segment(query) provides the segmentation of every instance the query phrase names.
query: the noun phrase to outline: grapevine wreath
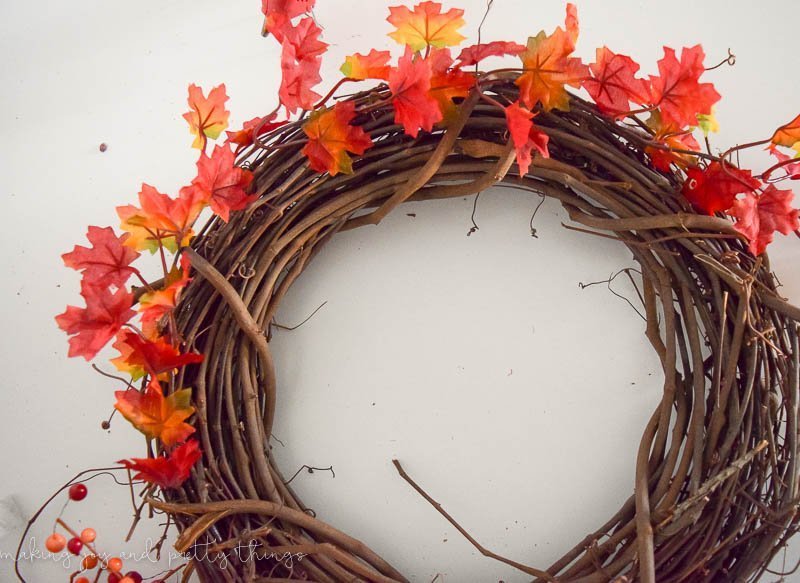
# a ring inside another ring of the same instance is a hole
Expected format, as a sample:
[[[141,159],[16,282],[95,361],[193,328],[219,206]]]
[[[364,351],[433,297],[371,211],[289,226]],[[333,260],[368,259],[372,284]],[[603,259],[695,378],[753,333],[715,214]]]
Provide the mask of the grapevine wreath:
[[[761,577],[774,554],[798,530],[798,309],[781,298],[765,250],[775,233],[799,233],[800,223],[785,181],[800,178],[800,116],[754,142],[714,153],[708,142],[719,95],[706,77],[703,48],[666,49],[654,75],[643,76],[634,60],[602,46],[588,65],[572,54],[579,34],[576,8],[568,3],[565,25],[529,38],[526,45],[505,41],[480,42],[452,52],[462,41],[463,11],[429,1],[390,8],[391,38],[402,46],[400,55],[376,49],[346,57],[340,80],[323,96],[315,91],[326,44],[311,13],[315,0],[263,0],[264,34],[280,43],[282,79],[277,109],[227,133],[226,89],[189,87],[187,120],[199,153],[196,177],[173,198],[143,183],[138,206],[119,206],[122,235],[110,228],[88,227],[90,247],[78,246],[62,257],[67,266],[81,271],[84,307],[70,306],[55,320],[70,337],[69,355],[93,359],[109,342],[116,351],[116,410],[147,438],[147,456],[118,462],[141,497],[135,510],[162,513],[180,530],[175,549],[188,554],[186,563],[152,580],[177,580],[195,573],[204,581],[407,581],[403,575],[363,543],[317,518],[297,497],[272,458],[269,444],[277,394],[269,333],[279,303],[318,251],[338,232],[377,223],[405,201],[464,197],[500,184],[558,199],[579,231],[620,240],[638,262],[647,336],[664,369],[663,398],[645,425],[637,456],[633,493],[621,509],[547,568],[535,568],[482,547],[394,461],[398,473],[481,552],[541,581],[598,582],[748,581]],[[83,557],[73,582],[139,583],[143,576],[96,548],[93,529],[77,533],[59,516],[45,545]],[[758,174],[738,166],[735,154],[744,147],[767,147],[776,161]],[[149,251],[162,265],[163,278],[147,281],[135,261]],[[88,475],[81,474],[61,488],[73,502],[86,497]],[[244,559],[213,560],[242,544],[258,551]],[[504,67],[484,71],[483,60],[504,56]],[[213,216],[196,233],[193,226],[206,208]]]

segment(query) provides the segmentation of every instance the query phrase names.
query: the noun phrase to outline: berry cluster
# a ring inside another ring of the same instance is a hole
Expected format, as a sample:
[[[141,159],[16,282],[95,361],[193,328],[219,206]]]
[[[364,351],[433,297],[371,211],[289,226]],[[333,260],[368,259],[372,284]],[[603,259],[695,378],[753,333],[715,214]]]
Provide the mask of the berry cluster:
[[[98,581],[103,571],[108,571],[107,583],[141,583],[143,579],[142,575],[136,571],[130,571],[123,573],[123,561],[117,557],[105,558],[99,554],[93,544],[96,540],[97,534],[93,528],[85,528],[79,534],[67,525],[61,518],[57,518],[52,532],[45,541],[45,548],[52,553],[59,553],[66,549],[70,554],[83,557],[80,570],[73,574],[70,579],[74,583],[90,583],[90,579],[84,575],[93,570],[98,569],[93,581]],[[76,483],[69,487],[68,494],[70,501],[79,502],[85,499],[88,493],[87,487],[82,483]],[[56,530],[59,526],[72,537],[68,539]],[[165,583],[160,578],[151,583]]]

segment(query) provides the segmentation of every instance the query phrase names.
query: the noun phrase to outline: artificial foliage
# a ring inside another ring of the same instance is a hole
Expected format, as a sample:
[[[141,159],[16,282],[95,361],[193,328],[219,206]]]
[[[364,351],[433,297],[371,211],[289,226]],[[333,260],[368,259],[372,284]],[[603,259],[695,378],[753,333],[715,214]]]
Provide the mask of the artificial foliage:
[[[389,7],[387,47],[354,47],[327,93],[321,90],[320,66],[329,46],[311,12],[316,0],[262,0],[264,37],[281,45],[279,86],[276,109],[230,130],[227,88],[189,86],[185,118],[198,159],[186,186],[171,194],[143,182],[134,204],[117,207],[120,228],[89,226],[85,243],[62,255],[65,265],[80,272],[82,305],[68,307],[55,321],[69,336],[69,356],[91,360],[108,347],[117,372],[111,406],[146,437],[149,455],[118,462],[142,488],[142,505],[167,513],[181,532],[175,547],[184,552],[199,544],[222,550],[253,541],[265,551],[302,553],[305,559],[291,564],[274,557],[250,562],[191,560],[180,570],[208,581],[406,581],[404,576],[363,543],[309,514],[275,465],[269,450],[277,387],[270,351],[271,327],[277,305],[323,244],[340,231],[377,223],[404,201],[460,197],[500,184],[559,199],[579,230],[620,240],[640,264],[647,337],[660,358],[665,376],[663,401],[646,424],[637,459],[634,492],[621,510],[549,567],[537,568],[483,548],[395,462],[401,475],[484,554],[542,581],[742,581],[759,579],[776,550],[797,530],[798,310],[780,296],[765,252],[777,233],[789,235],[800,229],[790,181],[800,178],[800,116],[765,131],[752,142],[714,153],[707,137],[716,130],[714,73],[701,46],[665,48],[659,62],[644,65],[603,45],[588,63],[575,54],[580,32],[577,7],[567,3],[564,24],[527,38],[472,43],[463,35],[464,11],[432,1]],[[139,580],[112,559],[98,558],[93,532],[76,533],[59,517],[47,546],[86,557],[72,581],[107,580],[124,583]],[[775,162],[765,170],[738,167],[734,153],[748,147],[766,147]],[[152,253],[163,269],[156,281],[146,280],[136,263]],[[63,487],[76,503],[87,495],[80,476]],[[502,59],[502,67],[484,69],[487,58]],[[158,580],[179,580],[178,569]]]

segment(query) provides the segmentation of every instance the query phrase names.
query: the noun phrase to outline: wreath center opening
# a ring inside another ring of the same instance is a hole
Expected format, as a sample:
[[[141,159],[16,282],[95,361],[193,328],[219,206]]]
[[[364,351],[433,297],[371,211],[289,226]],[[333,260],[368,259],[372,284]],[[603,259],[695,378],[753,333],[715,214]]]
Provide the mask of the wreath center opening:
[[[457,580],[503,578],[507,581],[526,580],[525,575],[481,556],[396,474],[390,459],[397,458],[482,544],[533,564],[549,564],[573,541],[595,529],[628,498],[633,484],[636,448],[647,419],[660,401],[664,377],[656,355],[645,338],[636,291],[622,272],[610,287],[633,304],[613,295],[605,281],[624,268],[638,268],[624,244],[563,229],[567,216],[558,201],[546,198],[533,219],[536,237],[531,236],[531,216],[542,199],[519,189],[491,188],[475,198],[405,203],[376,227],[337,234],[307,268],[281,303],[275,321],[291,328],[325,303],[309,320],[292,332],[275,327],[271,344],[276,364],[278,393],[272,452],[287,479],[304,465],[336,471],[299,472],[291,486],[318,517],[371,544],[384,557],[411,577],[429,580],[441,571]]]

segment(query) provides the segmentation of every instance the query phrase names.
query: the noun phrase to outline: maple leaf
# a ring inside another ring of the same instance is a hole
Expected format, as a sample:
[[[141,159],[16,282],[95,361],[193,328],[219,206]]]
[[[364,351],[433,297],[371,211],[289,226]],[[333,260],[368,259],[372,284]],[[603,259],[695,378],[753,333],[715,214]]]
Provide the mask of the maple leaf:
[[[71,336],[68,357],[83,356],[87,361],[91,360],[135,313],[132,309],[133,297],[126,289],[120,288],[113,292],[106,286],[93,285],[85,281],[81,285],[81,292],[86,304],[85,308],[67,306],[66,311],[55,318],[59,327]]]
[[[428,93],[437,103],[444,120],[451,120],[457,111],[457,107],[453,99],[467,97],[471,88],[475,85],[475,76],[471,73],[462,71],[459,67],[451,68],[453,61],[449,49],[433,49],[427,58],[431,64],[431,87]]]
[[[197,163],[198,174],[191,184],[201,191],[200,198],[208,201],[213,212],[217,214],[224,222],[228,222],[231,211],[241,210],[257,198],[257,195],[250,195],[246,191],[253,179],[253,174],[248,170],[235,166],[235,155],[229,147],[217,145],[209,158],[203,151]]]
[[[546,134],[535,128],[533,121],[534,114],[521,106],[519,101],[505,108],[505,114],[510,135],[516,151],[516,158],[519,169],[520,176],[527,174],[532,158],[532,152],[534,148],[545,158],[549,158],[549,152],[547,146],[549,138]]]
[[[458,59],[460,66],[465,66],[474,65],[486,58],[494,56],[518,55],[525,50],[526,46],[515,42],[505,41],[495,41],[490,43],[476,44],[463,48],[459,55]]]
[[[246,147],[252,145],[257,137],[266,134],[286,124],[289,120],[275,121],[274,120],[278,113],[276,112],[268,116],[254,118],[244,123],[241,129],[236,131],[227,131],[227,142],[236,144],[237,148],[237,152]]]
[[[773,144],[782,146],[791,147],[800,141],[800,115],[799,115],[788,123],[778,128],[772,136],[771,141]]]
[[[787,177],[793,180],[800,180],[800,142],[795,144],[795,149],[798,153],[794,158],[782,152],[772,144],[767,148],[770,154],[776,158],[778,162],[784,164],[780,167],[786,172]],[[790,163],[789,161],[797,158],[797,162]]]
[[[180,268],[175,268],[167,275],[163,288],[147,292],[141,295],[139,299],[139,311],[141,315],[141,325],[142,331],[147,338],[155,339],[160,336],[159,324],[175,307],[181,292],[189,282],[190,262],[187,255],[181,253],[180,260]]]
[[[697,115],[709,115],[714,104],[720,99],[720,95],[711,83],[699,83],[699,78],[705,70],[703,62],[705,56],[701,45],[682,49],[680,63],[676,57],[675,50],[664,46],[664,57],[658,61],[659,76],[650,76],[652,89],[651,102],[660,109],[663,124],[682,128],[697,125]]]
[[[530,37],[525,50],[519,54],[525,72],[516,79],[515,83],[520,89],[520,99],[525,106],[531,109],[539,102],[545,111],[556,109],[569,110],[569,97],[564,86],[580,87],[581,82],[588,77],[588,69],[579,58],[568,56],[574,51],[577,34],[577,20],[573,6],[568,4],[566,24],[567,32],[558,26],[549,37],[543,30],[536,37]]]
[[[128,460],[118,460],[124,467],[136,472],[133,479],[146,481],[164,488],[177,488],[187,480],[192,468],[202,455],[197,440],[191,439],[176,448],[166,456],[160,456],[153,458],[132,458]]]
[[[315,0],[262,0],[262,12],[265,16],[263,31],[268,32],[273,34],[280,43],[282,39],[281,31],[287,21],[303,14],[311,11],[315,4]]]
[[[646,145],[645,151],[650,157],[652,163],[655,168],[664,172],[669,172],[673,164],[681,168],[697,165],[696,156],[675,150],[698,151],[700,146],[690,131],[679,130],[673,125],[663,125],[661,113],[657,110],[652,112],[646,123],[654,132],[652,140],[670,149],[664,149]]]
[[[215,140],[228,125],[228,120],[230,112],[225,109],[225,103],[228,99],[224,82],[211,90],[206,98],[201,88],[194,84],[189,84],[188,95],[188,104],[191,110],[183,114],[184,119],[189,123],[190,131],[195,137],[191,147],[204,150],[208,137]]]
[[[606,47],[596,48],[596,61],[588,66],[592,76],[583,80],[583,86],[589,93],[602,112],[612,114],[618,114],[629,111],[629,101],[641,104],[646,103],[649,98],[650,91],[648,82],[635,76],[640,67],[630,57],[614,53]]]
[[[184,421],[194,413],[194,408],[190,405],[191,397],[191,388],[179,390],[165,397],[159,381],[152,378],[143,392],[132,388],[122,391],[115,391],[116,402],[114,406],[135,428],[151,439],[160,439],[165,446],[171,446],[184,441],[196,430]]]
[[[457,31],[465,24],[462,9],[453,8],[444,13],[441,12],[442,6],[439,2],[425,1],[414,6],[413,11],[405,6],[389,7],[390,15],[386,20],[397,28],[388,35],[400,44],[403,44],[415,51],[420,51],[428,46],[441,48],[460,44],[466,38]]]
[[[351,160],[347,152],[359,155],[363,154],[372,144],[371,137],[360,127],[349,124],[355,118],[355,103],[351,101],[339,101],[333,107],[314,111],[302,128],[309,140],[302,151],[308,158],[311,168],[319,172],[329,172],[332,177],[340,172],[349,174],[353,172]]]
[[[392,97],[392,103],[395,110],[395,122],[403,126],[405,133],[413,137],[417,137],[419,130],[431,131],[434,124],[443,119],[438,103],[429,93],[431,86],[432,69],[430,63],[427,59],[415,58],[412,48],[407,47],[403,56],[399,59],[398,64],[390,73],[388,82]]]
[[[698,126],[706,137],[708,137],[709,133],[718,133],[720,126],[715,114],[715,107],[712,106],[711,114],[700,114],[697,116]]]
[[[572,45],[573,49],[576,45],[579,34],[579,23],[577,11],[577,7],[571,3],[567,3],[566,6],[565,27],[568,38]]]
[[[737,220],[734,226],[737,230],[747,237],[749,241],[748,249],[755,256],[762,254],[773,240],[775,230],[786,235],[800,228],[798,217],[799,210],[791,208],[794,193],[790,190],[780,190],[770,183],[761,195],[749,194],[743,198],[735,201],[731,213]]]
[[[293,50],[293,56],[296,61],[301,61],[315,59],[319,57],[327,51],[328,44],[318,39],[323,30],[315,23],[313,18],[309,17],[305,17],[299,21],[297,25],[293,26],[284,26],[283,30],[284,34],[281,42],[282,47],[291,46]]]
[[[311,89],[321,81],[320,71],[321,59],[317,57],[308,59],[298,60],[295,51],[295,47],[290,43],[285,43],[282,48],[281,61],[282,80],[279,89],[279,96],[281,104],[286,108],[289,113],[294,113],[299,109],[312,109],[321,96]]]
[[[348,79],[359,80],[374,79],[387,80],[390,72],[391,68],[388,64],[391,56],[389,51],[378,51],[373,49],[366,55],[356,53],[345,58],[345,63],[341,66],[340,70]]]
[[[92,245],[91,249],[77,244],[71,252],[63,254],[62,258],[66,266],[83,272],[83,279],[88,283],[100,286],[112,285],[119,288],[125,285],[131,275],[139,271],[129,265],[139,257],[139,253],[124,244],[129,236],[127,232],[118,238],[111,227],[102,228],[95,226],[89,226],[86,237]]]
[[[123,243],[135,249],[156,252],[160,243],[173,252],[189,243],[194,234],[191,227],[204,205],[204,201],[197,197],[197,193],[184,189],[178,199],[174,199],[158,191],[150,185],[143,184],[139,196],[141,208],[131,205],[117,206],[117,213],[121,220],[121,228],[131,234]]]
[[[182,353],[163,338],[149,340],[130,330],[122,329],[117,336],[117,341],[112,346],[120,351],[121,356],[112,361],[118,369],[128,371],[136,379],[147,373],[155,377],[189,364],[195,364],[203,361],[203,355],[194,352]]]
[[[750,170],[742,170],[726,163],[724,167],[721,163],[713,161],[705,168],[691,167],[686,170],[687,177],[682,188],[682,193],[694,207],[710,215],[720,211],[726,211],[733,205],[737,194],[751,192],[760,187],[760,181],[752,177]]]

